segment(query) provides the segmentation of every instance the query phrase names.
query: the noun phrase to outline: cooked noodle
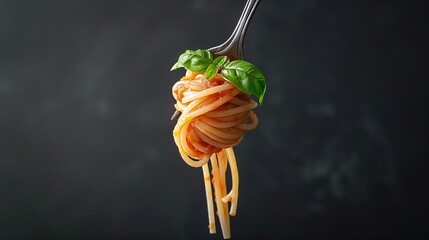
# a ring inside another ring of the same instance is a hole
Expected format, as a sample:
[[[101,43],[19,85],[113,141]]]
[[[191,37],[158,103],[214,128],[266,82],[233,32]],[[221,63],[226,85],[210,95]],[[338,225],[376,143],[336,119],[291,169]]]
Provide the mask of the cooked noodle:
[[[258,123],[258,118],[252,110],[259,105],[248,96],[218,74],[212,80],[207,80],[204,74],[200,74],[187,71],[186,75],[172,87],[172,92],[176,101],[175,107],[181,114],[173,131],[174,140],[184,161],[192,167],[202,167],[205,185],[209,224],[209,233],[216,233],[213,199],[216,205],[216,211],[221,227],[224,239],[230,239],[230,229],[229,216],[235,216],[237,211],[239,178],[233,147],[240,143],[243,138],[244,130],[254,129]],[[225,174],[229,164],[232,180],[231,189],[228,193]],[[211,173],[208,166],[211,165]],[[212,188],[215,192],[213,197]]]

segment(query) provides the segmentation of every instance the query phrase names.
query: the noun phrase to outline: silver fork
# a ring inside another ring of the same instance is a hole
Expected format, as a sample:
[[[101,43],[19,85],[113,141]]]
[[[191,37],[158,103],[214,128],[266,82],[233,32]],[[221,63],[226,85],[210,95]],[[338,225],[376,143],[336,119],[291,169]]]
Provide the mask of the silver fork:
[[[213,57],[220,56],[228,56],[230,60],[244,59],[243,46],[244,38],[246,33],[247,27],[260,1],[261,0],[247,0],[246,4],[238,22],[233,32],[229,38],[223,44],[207,49],[215,56]],[[173,120],[180,115],[180,112],[176,110],[170,119]]]
[[[229,38],[222,44],[218,46],[213,47],[207,50],[212,52],[214,56],[219,56],[224,55],[228,56],[231,60],[244,59],[243,46],[244,38],[246,33],[247,27],[260,1],[261,0],[248,0],[243,11],[239,20],[233,32]]]

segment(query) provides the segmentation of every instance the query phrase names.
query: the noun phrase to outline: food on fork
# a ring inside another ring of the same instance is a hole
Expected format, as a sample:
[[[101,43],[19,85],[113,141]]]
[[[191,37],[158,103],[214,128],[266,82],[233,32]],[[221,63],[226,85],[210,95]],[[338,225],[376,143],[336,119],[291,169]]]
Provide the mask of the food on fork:
[[[185,162],[192,167],[202,167],[205,186],[209,223],[209,233],[216,233],[214,205],[213,201],[216,205],[216,211],[224,238],[228,240],[231,236],[229,216],[236,216],[239,188],[239,175],[235,156],[233,148],[243,140],[245,130],[251,130],[257,127],[258,119],[253,111],[263,100],[266,90],[265,78],[261,71],[254,65],[244,60],[231,60],[226,56],[220,56],[215,59],[209,50],[188,50],[180,56],[177,62],[171,69],[186,68],[186,75],[173,85],[172,93],[176,101],[175,108],[181,114],[172,133],[180,154]],[[227,192],[226,172],[228,165],[231,173],[231,190]],[[252,95],[256,97],[258,102],[252,99]]]

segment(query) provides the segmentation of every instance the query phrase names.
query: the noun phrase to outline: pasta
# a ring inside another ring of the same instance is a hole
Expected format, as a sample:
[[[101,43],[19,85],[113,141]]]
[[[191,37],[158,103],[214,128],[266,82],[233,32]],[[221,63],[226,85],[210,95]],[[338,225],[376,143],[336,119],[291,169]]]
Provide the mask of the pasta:
[[[175,83],[172,89],[172,93],[176,101],[175,107],[181,114],[173,131],[173,136],[181,156],[186,163],[193,167],[202,167],[208,214],[208,227],[211,234],[216,233],[214,204],[216,207],[216,211],[224,239],[231,238],[229,216],[236,216],[239,189],[239,175],[233,147],[240,143],[243,138],[244,131],[256,128],[259,119],[252,110],[257,107],[258,103],[251,99],[249,95],[241,91],[228,81],[225,80],[221,74],[217,74],[208,81],[204,73],[192,72],[188,70],[185,76]],[[227,192],[226,173],[228,165],[231,173],[231,190]]]

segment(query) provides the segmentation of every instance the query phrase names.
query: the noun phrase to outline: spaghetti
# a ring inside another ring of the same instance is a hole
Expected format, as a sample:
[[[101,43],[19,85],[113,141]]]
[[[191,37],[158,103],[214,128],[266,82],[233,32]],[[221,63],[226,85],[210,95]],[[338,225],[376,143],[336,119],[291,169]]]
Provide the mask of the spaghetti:
[[[204,180],[209,222],[208,227],[211,234],[216,233],[214,203],[216,207],[216,211],[224,238],[228,240],[231,236],[229,216],[236,216],[239,188],[239,176],[233,147],[240,143],[243,138],[244,131],[256,128],[259,119],[252,110],[257,107],[258,103],[251,99],[249,95],[239,90],[232,84],[224,79],[220,73],[208,81],[205,74],[192,72],[188,70],[185,76],[175,83],[172,89],[172,93],[176,101],[175,107],[181,114],[173,131],[174,140],[184,161],[192,167],[202,167]],[[225,176],[228,165],[231,173],[231,189],[228,193]]]

